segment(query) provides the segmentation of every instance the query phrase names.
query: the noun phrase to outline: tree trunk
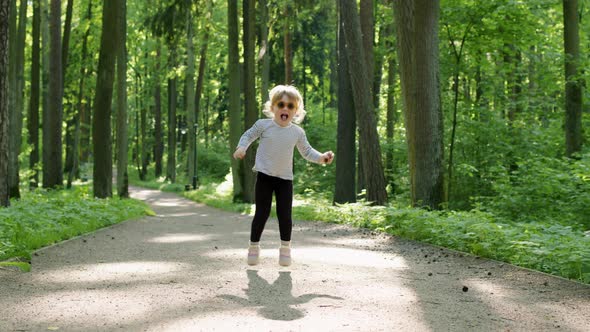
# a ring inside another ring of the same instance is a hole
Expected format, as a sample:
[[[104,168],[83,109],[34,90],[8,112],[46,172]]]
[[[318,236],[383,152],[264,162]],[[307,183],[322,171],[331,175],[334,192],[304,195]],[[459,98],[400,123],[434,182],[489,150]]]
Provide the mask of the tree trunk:
[[[412,202],[413,206],[421,206],[438,209],[444,201],[443,170],[442,162],[443,158],[442,115],[439,93],[438,78],[438,24],[439,2],[420,0],[415,2],[408,0],[397,0],[396,21],[398,37],[398,54],[400,61],[400,68],[404,106],[406,122]]]
[[[444,176],[443,165],[443,138],[442,115],[438,79],[438,27],[439,5],[438,0],[417,0],[416,4],[415,19],[415,62],[416,88],[415,139],[416,164],[415,175],[415,204],[428,207],[432,209],[439,209],[444,200],[443,180]]]
[[[8,178],[9,130],[8,88],[9,50],[9,20],[11,9],[10,0],[0,0],[0,206],[6,207],[9,206]]]
[[[67,63],[69,50],[69,45],[71,30],[71,26],[73,10],[73,6],[74,0],[68,0],[66,10],[66,17],[65,21],[63,38],[62,43],[62,64],[63,62],[62,69],[62,87],[65,80],[66,76]]]
[[[65,139],[66,149],[66,155],[64,168],[64,172],[68,174],[68,181],[74,163],[74,153],[73,149],[74,147],[77,112],[72,106],[72,102],[67,102],[64,111],[66,122],[66,135]],[[62,40],[62,88],[65,94],[65,84],[67,72],[69,44],[71,31],[71,25],[73,10],[73,0],[68,0],[66,8],[66,17],[64,29],[64,34]],[[68,182],[67,187],[70,188],[72,182]]]
[[[334,203],[348,203],[356,201],[355,177],[356,175],[356,162],[355,158],[356,152],[355,144],[356,134],[356,126],[354,105],[346,52],[346,46],[343,29],[342,14],[340,10],[338,22],[338,106],[337,140],[336,177],[334,199]]]
[[[344,24],[344,32],[347,48],[347,57],[355,108],[356,108],[356,117],[359,128],[360,136],[359,142],[365,142],[362,150],[362,156],[364,163],[364,179],[366,180],[367,194],[367,200],[378,205],[384,205],[387,201],[387,195],[381,157],[381,150],[378,137],[376,125],[375,114],[372,105],[372,97],[370,89],[366,89],[370,84],[366,68],[365,54],[362,45],[362,39],[360,27],[360,21],[355,0],[340,0],[340,7]]]
[[[198,73],[195,95],[195,135],[197,135],[199,126],[198,121],[200,114],[200,104],[204,82],[206,67],[207,52],[209,36],[209,26],[210,25],[206,24],[201,48],[200,53],[200,57]],[[193,179],[193,188],[196,189],[198,182],[198,160],[197,156],[198,150],[198,146],[195,146],[195,176]]]
[[[284,57],[285,77],[284,84],[293,84],[293,58],[292,43],[291,30],[290,17],[292,14],[290,8],[290,4],[287,2],[285,2],[285,6],[283,14],[284,26],[283,25],[284,33],[284,38],[283,42],[284,46]]]
[[[452,191],[453,170],[454,166],[453,162],[455,138],[456,134],[458,106],[459,92],[459,77],[461,69],[461,64],[463,47],[471,26],[470,24],[463,35],[458,49],[457,50],[456,42],[451,34],[450,27],[446,26],[447,33],[449,40],[449,44],[453,52],[455,63],[453,77],[453,93],[454,97],[453,102],[453,116],[449,152],[447,194],[450,202]]]
[[[117,38],[113,38],[117,33],[117,15],[112,15],[112,13],[116,13],[118,1],[124,0],[105,0],[103,6],[101,43],[97,73],[96,91],[94,103],[94,111],[92,133],[94,157],[93,180],[94,196],[98,198],[103,198],[112,197],[112,155],[111,126],[111,107],[113,91],[113,85],[117,47]]]
[[[155,138],[154,147],[155,177],[156,179],[160,177],[162,173],[163,144],[162,137],[162,125],[161,102],[161,82],[160,73],[161,51],[161,47],[162,46],[158,45],[156,56],[156,60],[154,98],[155,107],[154,108],[154,140]]]
[[[414,23],[414,2],[407,0],[395,0],[395,18],[397,38],[397,52],[399,61],[400,75],[400,79],[402,91],[402,99],[406,132],[406,138],[408,149],[408,161],[410,173],[410,185],[412,198],[412,202],[415,202],[414,193],[414,181],[413,170],[415,170],[415,152],[414,150],[415,144],[414,140],[415,134],[414,116],[416,105],[416,100],[413,94],[415,83],[413,76],[412,69],[414,66],[413,47]]]
[[[176,85],[177,79],[175,76],[168,79],[168,143],[167,166],[167,180],[172,183],[176,182],[176,131],[177,126],[176,119]],[[170,61],[172,69],[176,67],[176,50],[171,46],[170,55]]]
[[[245,128],[250,128],[256,121],[258,117],[258,113],[256,105],[255,82],[255,0],[243,0],[243,25],[244,65],[244,88],[245,114]],[[244,176],[244,202],[254,203],[255,173],[251,171],[254,165],[255,157],[255,145],[253,144],[250,148],[244,159],[245,163]]]
[[[370,91],[371,96],[373,96],[374,68],[374,23],[373,0],[360,0],[360,25],[362,40],[362,45],[364,52],[364,57],[369,83],[368,87]],[[363,158],[363,150],[366,144],[363,142],[363,138],[359,134],[358,163],[358,180],[357,189],[359,192],[366,188],[365,169],[365,162]],[[371,106],[373,109],[373,101]]]
[[[385,170],[387,182],[394,187],[394,158],[393,154],[394,132],[395,125],[397,121],[396,110],[395,90],[396,78],[396,62],[393,54],[389,54],[387,57],[388,66],[387,79],[388,88],[387,92],[386,125],[386,134],[388,145],[387,143],[388,148],[386,152]],[[386,43],[388,49],[392,49],[393,47],[392,43]],[[395,188],[392,188],[391,192],[395,192]]]
[[[50,188],[58,187],[63,185],[62,148],[62,69],[61,46],[61,0],[51,0],[50,6],[50,37],[49,72],[48,103],[47,116],[45,119],[47,123],[43,125],[43,129],[47,131],[47,141],[44,141],[43,148],[43,188]]]
[[[193,26],[191,8],[192,1],[187,1],[188,7],[186,17],[187,39],[187,67],[185,79],[186,89],[185,94],[187,122],[188,144],[188,169],[187,180],[195,182],[194,178],[196,175],[195,171],[196,143],[195,118],[195,99],[194,82],[193,78],[195,69],[194,58],[193,31]]]
[[[268,40],[268,19],[269,17],[267,0],[259,0],[258,4],[260,13],[260,32],[259,51],[258,60],[260,64],[259,67],[259,74],[261,77],[261,102],[264,104],[268,99],[270,68],[270,60]]]
[[[38,187],[39,179],[39,174],[37,168],[39,161],[39,119],[40,85],[40,35],[41,5],[40,0],[33,0],[32,44],[31,83],[31,92],[29,104],[29,109],[27,127],[29,134],[28,144],[32,147],[29,158],[29,167],[32,172],[29,182],[29,187],[34,188]]]
[[[228,72],[229,78],[228,82],[229,104],[229,127],[230,133],[229,138],[229,156],[231,160],[231,165],[233,184],[233,201],[243,201],[244,168],[243,162],[232,158],[233,153],[237,146],[243,129],[240,111],[240,89],[239,52],[238,48],[239,44],[238,11],[237,1],[232,0],[228,0]]]
[[[10,50],[14,60],[10,66],[13,71],[11,87],[14,87],[13,96],[13,103],[10,109],[10,146],[9,157],[10,161],[9,166],[9,196],[15,198],[20,198],[19,173],[19,158],[22,140],[22,129],[24,105],[24,55],[25,41],[26,23],[27,1],[21,0],[18,13],[18,26],[14,21],[15,31],[10,33],[11,41]],[[13,17],[16,16],[17,12],[15,11]]]
[[[117,109],[116,127],[117,139],[117,193],[120,198],[125,198],[129,197],[127,168],[128,164],[128,137],[127,128],[128,124],[127,105],[127,58],[126,39],[127,21],[126,16],[127,12],[126,7],[126,1],[119,0],[117,4],[116,18],[117,20],[117,51],[116,62],[117,68],[117,99],[116,97]]]
[[[583,82],[578,68],[580,59],[579,38],[578,0],[563,0],[564,26],[565,73],[566,82],[565,93],[565,106],[566,110],[565,119],[565,135],[566,155],[571,158],[574,153],[580,152],[582,145],[582,125],[581,121],[582,107],[582,90]]]
[[[81,61],[82,65],[80,69],[80,79],[78,87],[77,100],[77,110],[74,115],[74,136],[72,150],[72,167],[68,175],[67,187],[70,188],[74,178],[79,176],[79,170],[82,130],[82,120],[89,111],[90,108],[84,100],[85,79],[87,75],[86,64],[88,52],[88,39],[90,32],[90,27],[88,26],[83,37]],[[87,11],[86,21],[90,21],[92,17],[92,2],[89,1]]]

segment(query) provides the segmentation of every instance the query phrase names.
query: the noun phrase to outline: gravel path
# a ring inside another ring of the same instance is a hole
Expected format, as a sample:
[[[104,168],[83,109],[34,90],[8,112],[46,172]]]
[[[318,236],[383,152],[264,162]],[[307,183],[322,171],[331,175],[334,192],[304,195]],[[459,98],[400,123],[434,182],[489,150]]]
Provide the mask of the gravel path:
[[[158,215],[127,222],[41,250],[34,254],[30,274],[0,269],[0,331],[391,331],[590,331],[590,286],[505,264],[342,225],[311,222],[296,222],[293,235],[293,266],[286,268],[278,266],[279,235],[276,220],[270,219],[263,235],[261,264],[255,267],[246,266],[245,259],[251,217],[222,211],[191,202],[172,194],[132,187],[132,196],[147,201]]]

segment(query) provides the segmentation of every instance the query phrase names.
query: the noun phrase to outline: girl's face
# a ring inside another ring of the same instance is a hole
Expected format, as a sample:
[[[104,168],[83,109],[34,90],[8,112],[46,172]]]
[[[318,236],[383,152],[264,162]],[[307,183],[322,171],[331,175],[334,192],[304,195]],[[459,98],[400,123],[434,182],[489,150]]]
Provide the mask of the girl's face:
[[[274,121],[283,127],[288,126],[291,122],[296,113],[298,105],[295,100],[284,94],[281,99],[280,99],[272,106],[272,110],[274,114]]]

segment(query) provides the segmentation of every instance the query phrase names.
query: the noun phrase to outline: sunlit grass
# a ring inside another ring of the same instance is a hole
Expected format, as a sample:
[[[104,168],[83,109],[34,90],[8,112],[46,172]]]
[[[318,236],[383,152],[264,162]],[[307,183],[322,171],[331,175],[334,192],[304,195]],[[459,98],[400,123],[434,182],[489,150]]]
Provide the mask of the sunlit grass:
[[[116,197],[107,199],[97,199],[92,197],[90,187],[86,186],[76,186],[68,190],[48,190],[23,191],[21,200],[12,200],[10,208],[0,208],[0,260],[4,260],[14,257],[29,261],[31,252],[42,247],[49,245],[111,225],[127,220],[154,213],[143,202],[131,199],[120,199]]]

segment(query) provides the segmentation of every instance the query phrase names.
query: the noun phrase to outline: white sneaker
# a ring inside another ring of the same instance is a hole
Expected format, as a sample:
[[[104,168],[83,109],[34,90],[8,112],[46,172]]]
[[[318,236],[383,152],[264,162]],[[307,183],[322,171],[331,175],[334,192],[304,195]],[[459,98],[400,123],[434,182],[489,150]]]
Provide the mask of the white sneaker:
[[[253,245],[249,246],[247,260],[248,265],[257,265],[259,262],[260,250],[260,246],[256,245],[257,246],[251,246]]]
[[[284,266],[290,266],[292,262],[291,255],[291,248],[289,247],[281,247],[279,250],[279,265]]]

